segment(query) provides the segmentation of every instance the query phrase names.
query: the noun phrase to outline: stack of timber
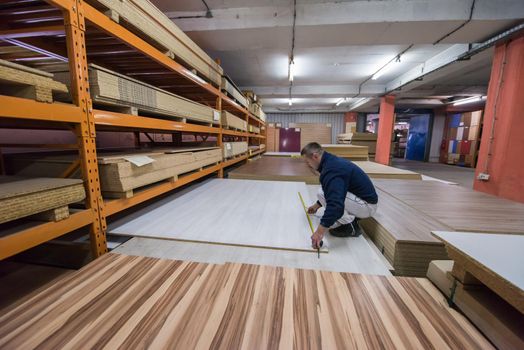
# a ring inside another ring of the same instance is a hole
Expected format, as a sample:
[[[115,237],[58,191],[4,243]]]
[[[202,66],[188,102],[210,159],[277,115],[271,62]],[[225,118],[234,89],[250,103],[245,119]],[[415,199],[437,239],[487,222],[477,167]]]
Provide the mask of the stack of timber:
[[[253,92],[255,91],[249,90],[245,90],[241,92],[243,93],[243,95],[248,99],[250,103],[254,103],[258,102],[258,96]]]
[[[128,198],[133,196],[133,191],[141,187],[152,184],[156,182],[168,179],[176,181],[179,175],[200,169],[206,166],[220,162],[222,156],[219,148],[191,148],[187,149],[174,149],[160,152],[142,153],[131,153],[100,157],[98,162],[101,187],[104,197],[111,198]]]
[[[270,152],[278,152],[279,150],[279,142],[280,128],[276,128],[275,124],[271,123],[269,123],[267,127],[266,141],[267,147],[267,151]]]
[[[66,85],[53,79],[53,74],[0,59],[0,94],[33,99],[37,101],[50,103],[53,102],[53,91],[64,93],[69,92]]]
[[[300,128],[300,146],[301,150],[307,144],[312,142],[316,142],[320,144],[331,144],[332,140],[332,124],[299,123],[289,123],[289,128]]]
[[[248,99],[244,96],[229,77],[223,75],[222,80],[222,84],[221,86],[222,90],[235,100],[241,105],[245,108],[249,107]]]
[[[519,349],[524,348],[524,331],[521,326],[524,322],[524,314],[518,311],[499,296],[485,286],[479,285],[464,285],[452,276],[452,270],[454,264],[452,260],[444,260],[440,261],[432,261],[428,269],[427,277],[450,301],[454,305],[499,349]]]
[[[356,165],[360,167],[370,178],[379,179],[397,179],[418,180],[422,180],[421,174],[411,171],[388,166],[370,161],[353,161]]]
[[[245,153],[248,151],[248,143],[246,142],[224,142],[223,147],[223,155],[224,159],[228,159]]]
[[[216,86],[220,86],[223,73],[223,69],[212,59],[163,13],[148,0],[128,0],[124,1],[102,0],[89,0],[88,2],[106,13],[111,18],[162,50],[169,56],[180,63],[191,69],[195,69],[198,75],[211,82]],[[189,76],[194,74],[189,70],[185,73]]]
[[[427,280],[307,270],[244,264],[210,264],[114,254],[110,252],[0,315],[0,347],[4,349],[45,348],[134,348],[207,348],[317,349],[382,348],[393,349],[418,348],[493,349],[492,345],[461,315],[449,307],[434,286]]]
[[[265,149],[265,144],[261,144],[259,145],[250,145],[249,148],[249,155],[251,155],[255,153],[256,152],[260,151],[264,151]]]
[[[43,178],[28,178],[12,176],[0,176],[0,224],[10,221],[38,214],[34,219],[50,221],[58,221],[69,217],[69,210],[68,205],[84,200],[86,196],[82,180],[73,179]]]
[[[222,111],[222,127],[226,128],[239,130],[242,131],[247,131],[247,121],[244,120],[226,111]]]
[[[464,188],[433,181],[393,180],[373,179],[379,198],[378,210],[374,216],[360,221],[362,227],[388,259],[393,266],[397,275],[418,276],[425,276],[430,261],[448,259],[448,255],[442,242],[431,235],[431,231],[460,231],[496,233],[502,231],[514,234],[524,234],[524,205]]]
[[[214,109],[179,96],[126,76],[90,63],[89,68],[89,81],[92,99],[94,103],[106,106],[112,106],[117,108],[121,111],[127,112],[126,109],[136,108],[140,112],[161,116],[165,118],[185,121],[188,120],[201,122],[211,124],[217,124],[220,120],[220,112]],[[69,85],[70,83],[70,76],[69,72],[57,73],[57,78]]]
[[[368,146],[361,146],[338,144],[322,144],[322,148],[326,151],[333,154],[338,156],[344,158],[354,161],[368,161]]]
[[[253,125],[249,125],[249,132],[257,134],[260,134],[261,129],[258,127]]]
[[[260,101],[258,101],[250,104],[249,109],[250,112],[261,120],[264,121],[266,121],[266,116],[262,109],[262,105]]]

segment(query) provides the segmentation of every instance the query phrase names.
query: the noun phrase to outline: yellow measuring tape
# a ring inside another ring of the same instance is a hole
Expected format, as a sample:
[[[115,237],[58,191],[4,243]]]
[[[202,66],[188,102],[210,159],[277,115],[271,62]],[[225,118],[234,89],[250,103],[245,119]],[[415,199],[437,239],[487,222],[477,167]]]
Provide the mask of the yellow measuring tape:
[[[303,206],[304,211],[308,220],[308,222],[312,233],[313,235],[315,231],[314,230],[313,225],[308,213],[307,212],[307,208],[304,201],[302,196],[300,192],[298,192],[298,194],[300,198],[301,202]]]

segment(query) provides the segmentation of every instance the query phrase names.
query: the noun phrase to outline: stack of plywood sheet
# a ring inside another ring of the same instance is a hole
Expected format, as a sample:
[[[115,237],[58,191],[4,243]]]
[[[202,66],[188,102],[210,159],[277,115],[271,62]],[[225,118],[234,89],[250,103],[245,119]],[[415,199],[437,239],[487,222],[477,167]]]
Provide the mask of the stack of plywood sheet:
[[[354,161],[368,161],[368,146],[359,146],[343,144],[322,144],[323,149],[328,152],[340,157],[348,159]]]
[[[492,345],[467,319],[449,307],[434,286],[427,280],[296,269],[246,264],[213,264],[123,255],[112,253],[105,255],[0,315],[0,349],[48,348],[165,348],[292,349],[348,349],[352,348],[419,349],[431,348],[474,349],[493,349]]]
[[[246,108],[250,107],[249,106],[248,100],[240,91],[228,77],[224,76],[222,78],[222,83],[221,87],[223,91],[224,91],[230,96],[236,100],[239,104]]]
[[[267,151],[270,152],[278,152],[279,150],[279,133],[280,129],[276,128],[274,124],[270,123],[267,127],[266,141],[267,145]]]
[[[69,215],[68,205],[85,199],[85,192],[82,180],[72,179],[44,178],[28,178],[9,176],[0,176],[0,223],[3,223],[36,214],[40,214],[38,218],[48,220],[56,221],[67,218]]]
[[[289,123],[289,128],[300,128],[300,146],[301,150],[307,144],[312,142],[316,142],[320,144],[332,144],[332,128],[331,124],[300,123]]]
[[[219,148],[195,148],[191,149],[175,149],[162,152],[140,153],[132,153],[101,157],[99,159],[99,172],[102,192],[105,197],[131,197],[135,189],[166,179],[171,179],[175,182],[179,175],[199,169],[205,166],[217,163],[221,160],[221,152]]]
[[[226,111],[222,111],[222,127],[228,128],[231,129],[235,129],[243,131],[247,131],[247,121],[244,120]]]
[[[393,266],[397,275],[425,276],[429,261],[449,258],[443,244],[431,235],[431,231],[463,231],[495,233],[501,231],[516,234],[524,234],[524,205],[495,197],[458,186],[449,185],[433,181],[391,180],[375,179],[373,180],[379,196],[378,212],[371,218],[359,221],[362,226]]]
[[[189,120],[208,123],[219,123],[220,114],[217,110],[144,83],[126,76],[92,64],[89,67],[89,80],[92,100],[98,104],[121,107],[133,107],[141,111],[173,119]],[[69,72],[57,73],[57,78],[68,83],[70,77]]]
[[[104,0],[88,0],[92,5],[103,10],[111,10],[106,12],[110,16],[135,33],[165,51],[171,57],[188,67],[195,69],[201,77],[203,77],[218,86],[221,84],[221,78],[224,70],[197,45],[162,12],[147,0],[128,0],[124,1]],[[186,75],[190,76],[194,73],[188,70]]]
[[[359,167],[371,178],[396,179],[421,180],[422,178],[420,174],[418,173],[381,164],[369,161],[352,161]]]
[[[3,60],[0,60],[0,93],[7,95],[34,99],[43,102],[53,102],[53,97],[52,92],[55,91],[67,94],[68,90],[66,85],[53,79],[53,74]]]
[[[249,125],[249,132],[253,133],[260,134],[260,128],[256,126],[253,125]]]
[[[223,155],[224,159],[232,158],[233,157],[248,152],[248,143],[246,142],[224,142],[223,145]]]
[[[519,349],[524,348],[524,331],[521,326],[524,322],[524,314],[518,311],[499,296],[488,288],[481,285],[469,286],[463,284],[452,276],[452,271],[454,264],[452,260],[443,260],[441,261],[432,261],[428,269],[427,278],[437,286],[442,292],[461,312],[465,314],[472,323],[496,346],[500,349]]]
[[[524,347],[524,297],[524,277],[521,268],[524,263],[522,252],[524,248],[524,236],[518,235],[496,234],[486,234],[467,232],[434,232],[435,236],[444,242],[450,256],[454,261],[442,261],[432,262],[428,271],[428,278],[438,286],[451,300],[499,349],[519,349]]]

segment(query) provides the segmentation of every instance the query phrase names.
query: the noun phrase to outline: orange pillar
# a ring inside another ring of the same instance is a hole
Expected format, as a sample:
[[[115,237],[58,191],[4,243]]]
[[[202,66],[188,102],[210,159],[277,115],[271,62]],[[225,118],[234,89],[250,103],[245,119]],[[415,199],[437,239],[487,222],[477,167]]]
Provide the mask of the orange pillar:
[[[394,123],[395,96],[389,95],[381,97],[379,120],[379,126],[376,149],[375,161],[385,165],[389,165],[390,159],[392,135],[393,131]]]
[[[474,189],[524,203],[524,138],[522,134],[524,127],[524,37],[523,34],[511,41],[496,46],[493,61],[486,105],[484,115],[483,128],[474,184]],[[477,180],[478,174],[489,174],[489,179],[485,181]]]

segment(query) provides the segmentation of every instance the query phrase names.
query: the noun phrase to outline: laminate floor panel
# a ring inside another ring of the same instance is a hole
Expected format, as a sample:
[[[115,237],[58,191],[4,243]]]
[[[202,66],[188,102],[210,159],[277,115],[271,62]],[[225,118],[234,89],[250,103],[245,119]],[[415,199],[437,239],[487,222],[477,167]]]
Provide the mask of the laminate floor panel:
[[[212,179],[185,193],[166,198],[158,204],[144,209],[111,225],[108,232],[112,234],[143,237],[255,247],[317,252],[311,248],[311,231],[298,195],[299,191],[307,203],[311,203],[306,185],[300,182],[287,182],[220,179]],[[314,225],[318,225],[317,218],[313,217]],[[322,251],[327,251],[328,241]]]
[[[50,348],[114,348],[247,349],[307,349],[311,348],[340,349],[420,349],[424,348],[493,349],[491,345],[463,316],[448,307],[445,299],[427,279],[399,278],[239,264],[206,264],[112,254],[107,254],[80,270],[66,277],[11,311],[0,316],[0,349]]]
[[[524,204],[504,199],[460,186],[452,186],[434,181],[418,181],[373,179],[375,186],[404,203],[450,227],[451,231],[484,232],[500,232],[516,234],[524,234]]]

